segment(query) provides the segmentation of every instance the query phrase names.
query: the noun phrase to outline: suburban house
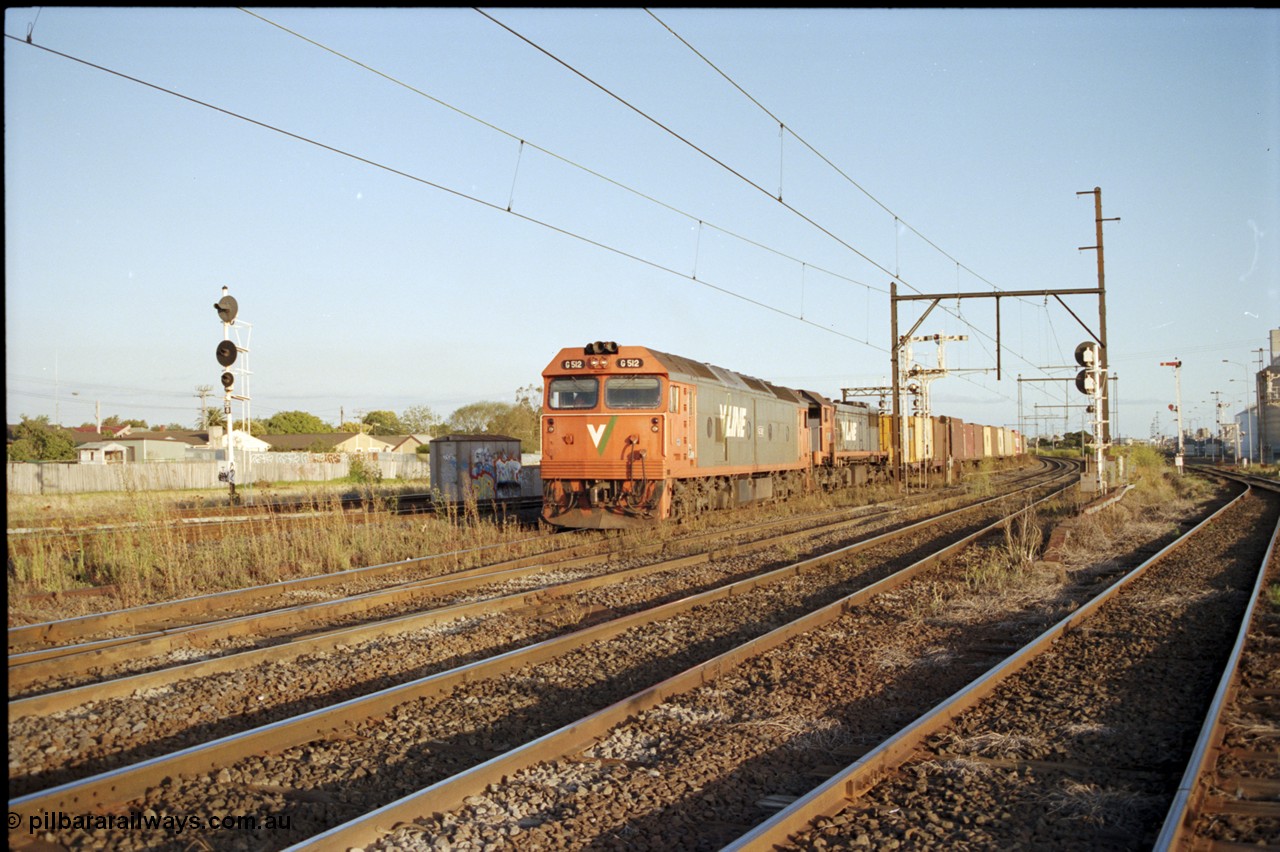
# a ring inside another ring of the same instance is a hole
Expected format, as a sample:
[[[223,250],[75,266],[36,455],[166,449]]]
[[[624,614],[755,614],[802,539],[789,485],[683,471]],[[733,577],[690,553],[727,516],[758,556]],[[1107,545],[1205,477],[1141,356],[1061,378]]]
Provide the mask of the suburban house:
[[[225,440],[221,427],[213,427],[208,431],[184,430],[135,432],[131,431],[104,441],[97,433],[74,430],[79,462],[89,464],[128,462],[132,463],[174,461],[212,460],[220,457],[220,451],[225,451]],[[241,431],[233,432],[233,442],[237,451],[265,451],[271,448],[267,442]],[[91,436],[90,440],[80,440]]]
[[[266,435],[261,438],[269,444],[271,450],[286,452],[366,453],[392,452],[391,444],[382,438],[362,433],[311,433],[305,434]]]
[[[391,446],[391,452],[400,453],[417,453],[418,447],[429,446],[432,436],[421,434],[411,434],[409,435],[391,435],[377,436],[382,440],[388,442]]]
[[[125,445],[112,441],[90,441],[79,445],[77,448],[79,464],[116,464],[123,463],[128,460],[128,449]]]

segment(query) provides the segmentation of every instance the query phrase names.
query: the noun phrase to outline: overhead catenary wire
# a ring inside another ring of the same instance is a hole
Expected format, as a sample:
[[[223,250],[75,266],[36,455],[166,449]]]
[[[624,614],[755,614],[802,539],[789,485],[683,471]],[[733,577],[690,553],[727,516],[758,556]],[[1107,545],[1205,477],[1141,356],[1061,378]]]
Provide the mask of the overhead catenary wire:
[[[855,254],[878,270],[910,287],[914,288],[880,263],[798,209],[779,198],[774,197],[769,191],[760,185],[641,109],[527,37],[480,9],[475,11],[592,86],[731,174],[748,186],[758,191]]]
[[[48,47],[32,43],[31,47],[137,84],[253,125],[384,171],[456,197],[511,216],[642,264],[659,271],[689,280],[715,291],[845,339],[885,352],[885,348],[819,323],[804,319],[785,310],[739,293],[727,287],[718,285],[636,254],[514,210],[508,211],[498,204],[369,158],[190,96],[177,91]],[[6,34],[5,38],[17,41],[16,37]]]
[[[722,168],[752,188],[770,198],[806,223],[811,225],[885,274],[917,293],[921,292],[917,287],[849,243],[792,205],[780,198],[775,198],[763,187],[634,105],[548,50],[480,9],[476,9],[477,12],[597,89]],[[996,342],[990,334],[957,316],[959,320],[972,329],[974,333]],[[1032,367],[1037,366],[1019,353],[1012,353]],[[1009,401],[1013,398],[1005,394],[999,394]],[[949,313],[954,313],[944,308]]]
[[[349,55],[298,32],[251,10],[240,8],[243,12],[281,31],[407,90],[511,140],[519,143],[522,149],[527,147],[570,167],[652,204],[684,217],[697,224],[700,228],[705,227],[794,263],[807,263],[809,267],[846,282],[874,291],[887,294],[889,289],[864,282],[801,259],[684,210],[509,131],[502,127],[437,97]]]
[[[684,277],[702,284],[732,297],[737,298],[752,304],[769,310],[784,316],[804,322],[808,322],[803,317],[803,301],[804,295],[802,291],[801,298],[802,301],[800,315],[798,316],[795,314],[760,301],[755,299],[750,298],[736,292],[729,288],[718,286],[699,278],[696,274],[690,276],[679,271],[663,265],[654,263],[630,252],[623,251],[614,247],[586,237],[573,232],[558,228],[550,223],[537,219],[531,217],[525,216],[510,209],[513,205],[513,201],[515,189],[515,179],[513,178],[512,192],[511,194],[512,198],[508,200],[508,209],[504,212],[509,212],[520,217],[536,224],[542,225],[558,231],[570,237],[582,240],[588,243],[593,244],[603,249],[614,252],[631,259],[651,266],[657,269],[679,276]],[[258,124],[266,128],[280,132],[306,142],[317,145],[321,147],[342,155],[351,157],[367,164],[399,174],[404,177],[417,180],[439,190],[457,195],[459,197],[475,202],[495,207],[495,209],[501,209],[501,207],[471,196],[466,193],[460,192],[443,185],[435,183],[401,171],[365,158],[356,155],[349,152],[332,147],[308,138],[300,136],[262,122],[258,122],[240,115],[223,110],[217,107],[187,98],[194,103],[198,103],[207,107],[218,110],[234,117],[240,118],[247,121]],[[779,255],[795,262],[801,265],[801,280],[803,288],[804,272],[805,268],[812,268],[816,270],[820,270],[826,273],[858,285],[864,287],[867,291],[874,290],[878,292],[884,292],[884,290],[846,277],[822,268],[815,265],[791,256],[770,247],[762,244],[756,241],[747,239],[724,229],[718,227],[699,218],[695,220],[699,223],[699,228],[704,226],[717,229],[729,235],[762,249],[773,252]],[[824,156],[811,145],[796,133],[782,121],[778,119],[779,135],[789,135],[801,142],[802,145],[828,164],[839,173],[870,198],[883,209],[891,213],[890,209],[869,193],[864,189],[835,166]],[[654,203],[670,209],[683,215],[688,216],[692,219],[695,218],[688,214],[678,210],[670,205],[667,205],[662,202],[645,195],[637,192],[632,188],[619,183],[588,169],[583,170],[624,189],[630,192],[636,192],[636,194]],[[882,347],[871,344],[869,340],[864,339],[860,339],[854,336],[838,332],[827,326],[820,325],[816,323],[807,323],[823,330],[833,333],[850,340],[863,344],[880,351],[886,351]],[[895,214],[895,230],[898,226],[898,223],[901,222],[901,227],[905,228],[913,233],[918,235],[937,250],[941,252],[948,257],[952,256],[939,248],[908,223],[902,221]],[[530,146],[546,154],[564,162],[571,164],[576,168],[584,168],[579,165],[544,149],[537,148],[537,146]],[[957,269],[964,268],[966,272],[983,281],[990,284],[990,282],[956,260]],[[388,75],[383,74],[368,66],[344,56],[343,58],[347,59],[362,67],[366,68],[372,73],[378,74],[392,80]],[[882,266],[855,248],[849,247],[857,254],[880,269],[884,271]],[[475,116],[468,116],[485,125],[492,128],[497,132],[504,133],[507,132],[490,123],[474,117]],[[991,339],[989,335],[974,326],[967,320],[962,317],[958,317],[961,321],[973,328],[981,335]],[[432,99],[451,109],[457,109],[444,103],[437,99],[433,98]],[[898,280],[901,280],[897,274],[898,270],[895,269],[893,273],[889,273]],[[904,286],[912,287],[910,289],[917,289],[908,282],[903,281]],[[527,141],[519,139],[522,151]],[[275,26],[279,26],[257,15],[253,15]],[[187,97],[174,92],[167,92],[180,97]],[[328,50],[330,49],[313,42],[311,42],[324,49]],[[135,79],[134,81],[147,85],[151,85]],[[607,90],[601,89],[607,92],[614,97],[618,97]],[[810,221],[796,210],[798,216],[799,215],[809,221]],[[160,87],[154,87],[163,91],[167,91]],[[118,75],[130,79],[127,75]],[[710,156],[710,154],[703,152],[705,156]],[[394,81],[401,85],[405,85],[398,81]],[[505,25],[498,24],[509,30]],[[765,110],[766,113],[772,116],[772,114]],[[425,97],[432,97],[423,93]],[[306,39],[302,35],[298,37]],[[485,15],[488,17],[492,20],[491,16]],[[623,103],[627,102],[619,99]],[[517,162],[517,172],[519,165]],[[649,120],[654,121],[651,117]],[[255,14],[251,12],[247,14]],[[311,41],[309,38],[305,40]],[[85,63],[91,65],[93,63]],[[738,87],[740,91],[742,87]],[[780,172],[781,170],[781,162],[780,164]],[[100,69],[103,70],[110,70],[108,69]],[[712,157],[713,161],[716,158]],[[761,189],[762,193],[765,190]],[[870,329],[868,327],[868,334]],[[755,102],[754,98],[751,99]],[[767,191],[765,194],[768,195]]]
[[[781,131],[790,135],[806,149],[879,208],[894,219],[895,228],[904,227],[940,254],[977,279],[997,290],[1002,289],[960,261],[905,220],[820,151],[796,132],[794,128],[766,107],[701,52],[654,14],[651,9],[645,8],[645,12],[672,35],[778,125]],[[911,286],[908,282],[903,281],[907,286]]]
[[[999,292],[1003,290],[952,255],[905,220],[820,151],[797,133],[794,128],[762,103],[695,47],[649,9],[644,11],[669,33],[780,127],[780,132],[789,134],[806,149],[888,215],[892,217],[895,251],[893,277],[911,289],[920,292],[918,288],[900,277],[899,239],[900,229],[905,228],[918,237],[928,246],[955,264],[957,272],[957,293],[960,289],[958,277],[961,270]],[[998,342],[977,326],[963,318],[958,311],[953,311],[943,308],[978,334],[993,342]],[[1040,368],[1014,350],[1014,355],[1033,367]]]

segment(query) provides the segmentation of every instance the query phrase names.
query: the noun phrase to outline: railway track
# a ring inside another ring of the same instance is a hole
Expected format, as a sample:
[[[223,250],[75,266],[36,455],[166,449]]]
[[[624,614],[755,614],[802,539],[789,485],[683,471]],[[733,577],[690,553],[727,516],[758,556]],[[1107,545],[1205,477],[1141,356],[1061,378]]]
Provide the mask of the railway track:
[[[348,494],[334,495],[328,504],[315,499],[245,503],[232,506],[180,506],[166,510],[162,516],[144,519],[113,516],[54,526],[8,528],[7,537],[11,549],[39,549],[52,539],[70,539],[83,544],[94,537],[169,528],[191,542],[218,537],[268,521],[274,524],[302,523],[339,514],[350,523],[376,523],[388,516],[439,514],[459,509],[434,499],[431,494],[404,494],[384,497]],[[481,516],[509,516],[529,522],[536,521],[541,505],[539,496],[477,501],[475,511]],[[75,590],[88,595],[92,590]]]
[[[1222,848],[1265,845],[1280,846],[1280,550],[1274,537],[1236,640],[1175,797],[1155,845],[1157,849]],[[1273,493],[1280,493],[1280,483],[1258,476],[1226,476]]]
[[[47,771],[27,771],[15,778],[11,765],[11,789],[40,788],[55,778],[79,775],[83,780],[63,782],[57,789],[30,793],[10,805],[56,810],[63,805],[105,804],[107,799],[119,801],[125,790],[155,789],[159,782],[136,780],[158,770],[168,777],[184,774],[172,760],[184,765],[192,759],[198,767],[218,767],[213,778],[221,777],[223,768],[230,774],[237,760],[278,752],[292,738],[302,737],[298,744],[316,741],[317,733],[332,724],[335,730],[352,731],[362,724],[377,724],[376,720],[414,702],[435,702],[433,695],[446,694],[473,681],[489,690],[499,674],[524,666],[553,663],[588,642],[605,643],[629,630],[639,630],[654,623],[666,626],[646,628],[667,637],[663,644],[641,642],[638,650],[632,650],[617,658],[631,662],[607,664],[608,655],[596,665],[604,680],[598,684],[580,683],[570,689],[581,700],[567,703],[563,699],[564,686],[555,687],[537,700],[553,715],[540,725],[554,725],[555,713],[580,713],[583,701],[601,702],[609,695],[634,685],[637,675],[628,673],[628,668],[640,670],[648,666],[666,667],[639,678],[649,681],[667,671],[679,671],[689,653],[708,654],[716,647],[732,647],[741,631],[759,632],[769,620],[759,607],[742,612],[743,601],[752,596],[779,613],[771,618],[806,610],[814,590],[804,591],[805,584],[819,583],[827,596],[839,593],[839,582],[855,584],[866,581],[846,578],[840,582],[832,578],[814,562],[805,570],[792,565],[776,569],[777,554],[756,557],[766,565],[727,564],[709,570],[715,575],[693,580],[692,585],[672,591],[670,579],[655,571],[636,582],[637,592],[625,592],[626,584],[616,581],[596,589],[583,588],[571,598],[566,595],[550,607],[534,611],[533,621],[564,621],[559,627],[552,623],[554,638],[540,640],[531,646],[519,645],[524,639],[512,639],[515,649],[492,656],[492,646],[477,655],[478,659],[449,668],[436,661],[436,673],[375,693],[345,700],[337,711],[328,706],[289,716],[300,708],[298,701],[271,702],[270,713],[286,717],[263,725],[266,715],[229,713],[207,697],[219,693],[205,681],[187,695],[185,688],[155,688],[156,695],[138,688],[131,717],[125,709],[100,701],[53,713],[51,717],[42,713],[19,714],[18,723],[11,723],[11,750],[17,740],[18,750],[28,755],[32,750],[22,748],[26,743],[76,743],[66,751],[98,754],[88,761],[64,754],[55,755],[46,763],[60,767]],[[140,736],[150,728],[164,727],[157,717],[188,719],[191,712],[202,719],[189,726],[184,734],[193,741],[203,741],[218,734],[208,717],[217,716],[223,722],[235,720],[225,717],[240,715],[242,730],[246,720],[258,726],[223,736],[216,744],[193,745],[186,747],[186,756],[176,757],[171,749],[183,747],[177,736],[166,734],[139,747]],[[289,683],[284,691],[294,694],[314,692],[315,672],[295,660],[291,665],[272,670],[281,678],[292,672],[309,688],[298,690],[298,683]],[[687,628],[680,620],[689,621],[689,612],[699,607],[724,607],[739,613],[729,618],[735,626],[697,619]],[[922,546],[919,542],[912,544],[903,533],[874,545],[853,544],[860,549],[871,546],[899,548],[898,559]],[[365,768],[361,778],[397,764],[391,755],[367,756],[356,760]],[[259,797],[279,794],[272,783],[259,784],[249,783]],[[711,632],[701,643],[683,638],[687,629],[704,629]],[[971,520],[954,522],[961,528],[948,531],[952,538],[979,522]],[[521,724],[503,736],[517,738],[528,735],[528,725]],[[470,642],[479,634],[499,632],[492,623],[484,629],[465,632]],[[342,697],[331,691],[318,697],[317,704],[328,705]],[[461,748],[471,752],[473,759],[483,759],[486,747],[469,745]],[[152,709],[149,717],[130,722],[143,704]],[[366,804],[388,794],[384,787],[366,795]],[[931,523],[933,537],[946,534],[943,522]],[[327,794],[303,805],[332,805]],[[518,707],[507,711],[512,719],[526,721]],[[640,594],[637,601],[619,602],[619,595]],[[455,648],[448,660],[454,662],[467,652]],[[338,645],[338,656],[347,656],[351,648]],[[205,706],[190,708],[186,702],[202,700]],[[687,594],[688,588],[707,587],[706,591]],[[682,566],[669,566],[665,571],[689,567],[687,557]],[[691,561],[698,565],[711,561],[700,556]],[[667,649],[655,659],[643,662],[656,654],[661,646]],[[490,732],[484,739],[492,743],[498,735]],[[476,704],[487,707],[495,702],[477,700]],[[37,727],[31,730],[19,730],[29,722]],[[83,779],[86,773],[99,770],[99,775]],[[105,769],[112,763],[123,764],[119,769]],[[671,600],[653,605],[652,601],[664,597]],[[157,755],[148,759],[143,755],[148,749]],[[197,787],[208,781],[200,773]],[[732,563],[738,556],[719,560]],[[369,738],[377,742],[381,738],[375,733]],[[579,628],[566,634],[565,627]],[[54,722],[54,727],[42,726],[46,722]],[[270,808],[272,803],[264,801],[262,806]],[[518,617],[502,621],[519,622]],[[643,660],[634,660],[638,652]],[[11,717],[16,709],[11,703]],[[142,759],[143,764],[129,762]],[[694,650],[683,647],[687,642]],[[346,734],[338,737],[346,742]]]
[[[1192,848],[1176,842],[1176,826],[1220,827],[1224,813],[1249,822],[1231,842],[1280,844],[1276,706],[1250,708],[1263,717],[1264,753],[1246,750],[1254,762],[1251,772],[1231,768],[1216,777],[1241,779],[1231,796],[1206,797],[1191,793],[1214,781],[1203,776],[1195,735],[1204,722],[1216,686],[1238,679],[1232,646],[1242,644],[1240,625],[1264,587],[1260,574],[1274,555],[1280,504],[1275,497],[1247,492],[1196,529],[1129,573],[1106,593],[1089,601],[972,684],[940,701],[936,708],[882,742],[760,826],[729,845],[729,849],[884,847],[899,843],[918,848],[1075,848]],[[1276,658],[1265,638],[1252,649],[1252,663],[1263,666]],[[1245,790],[1272,796],[1268,802],[1238,794]],[[1274,667],[1262,677],[1274,682]]]
[[[212,648],[238,635],[259,642],[337,627],[342,619],[368,612],[410,607],[417,611],[424,596],[436,599],[487,583],[509,583],[518,576],[536,577],[550,568],[571,569],[595,560],[629,558],[660,552],[665,545],[644,545],[642,535],[625,535],[607,539],[577,535],[546,541],[515,542],[513,547],[534,549],[530,554],[486,563],[488,553],[500,555],[511,545],[467,550],[326,574],[58,621],[9,628],[10,695],[28,693],[34,683],[46,690],[62,685],[89,670],[103,671],[121,661],[137,661],[162,654]],[[775,521],[684,538],[687,546],[717,538],[752,539],[795,521]],[[833,513],[838,525],[843,517],[861,517],[867,510]],[[883,512],[909,505],[916,500],[874,510]],[[819,517],[814,524],[829,523]]]
[[[510,545],[500,545],[489,548],[479,548],[305,577],[279,582],[49,622],[10,627],[7,634],[10,666],[50,657],[93,650],[96,642],[101,648],[184,628],[295,605],[299,598],[346,597],[398,584],[460,570],[463,566],[483,563],[487,553]],[[614,549],[634,547],[640,536],[618,536]],[[896,507],[905,507],[920,501],[937,499],[934,495],[922,494],[918,497],[894,502]],[[750,534],[749,529],[725,532],[724,535]],[[490,570],[510,567],[511,560]],[[552,551],[564,545],[560,542],[551,544]],[[577,554],[593,552],[588,546]],[[538,542],[530,540],[529,547],[536,547]]]

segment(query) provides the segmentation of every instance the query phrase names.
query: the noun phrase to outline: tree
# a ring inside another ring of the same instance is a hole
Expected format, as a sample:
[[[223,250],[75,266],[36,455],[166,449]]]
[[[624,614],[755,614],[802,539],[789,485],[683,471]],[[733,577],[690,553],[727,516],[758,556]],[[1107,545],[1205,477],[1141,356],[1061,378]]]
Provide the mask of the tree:
[[[405,434],[423,434],[435,436],[443,424],[443,420],[429,407],[425,405],[411,406],[404,411],[400,419],[406,430]]]
[[[1067,432],[1063,435],[1062,446],[1070,448],[1081,448],[1088,444],[1092,443],[1092,435],[1086,431],[1080,431],[1076,432]]]
[[[536,452],[540,445],[540,388],[532,385],[518,389],[515,404],[486,401],[463,406],[453,413],[448,422],[449,432],[463,434],[476,434],[485,433],[498,434],[520,440],[523,451]]]
[[[271,434],[303,434],[326,433],[331,432],[332,428],[316,416],[304,411],[284,411],[276,414],[266,420],[266,424]]]
[[[50,425],[47,416],[41,416],[33,419],[23,415],[21,421],[14,429],[14,440],[8,447],[7,457],[9,461],[74,461],[77,455],[75,442],[69,431],[59,426]]]
[[[410,433],[408,429],[394,412],[387,410],[377,410],[367,413],[361,422],[371,427],[371,435],[402,435]]]
[[[447,423],[449,433],[464,434],[479,434],[491,431],[490,424],[510,406],[504,403],[489,401],[483,401],[469,404],[461,407],[454,411]]]
[[[540,448],[540,406],[541,388],[533,384],[517,389],[515,403],[509,407],[490,424],[490,430],[511,437],[519,439],[523,450],[527,452],[537,452]]]
[[[128,426],[137,428],[141,430],[146,430],[149,428],[146,420],[142,419],[124,419],[117,415],[110,415],[102,420],[102,426],[104,430],[108,428],[115,429],[124,426]]]

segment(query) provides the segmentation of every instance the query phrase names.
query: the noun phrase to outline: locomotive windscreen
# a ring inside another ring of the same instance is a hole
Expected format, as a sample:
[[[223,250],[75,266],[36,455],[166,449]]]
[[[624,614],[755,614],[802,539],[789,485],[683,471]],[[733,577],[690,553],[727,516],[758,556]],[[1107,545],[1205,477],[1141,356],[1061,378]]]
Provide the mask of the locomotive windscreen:
[[[598,399],[598,379],[593,377],[567,377],[552,379],[549,384],[547,405],[552,409],[558,410],[591,409],[595,407]]]
[[[606,407],[610,409],[651,409],[657,407],[662,401],[661,381],[656,377],[650,376],[616,376],[605,379],[605,397]]]

